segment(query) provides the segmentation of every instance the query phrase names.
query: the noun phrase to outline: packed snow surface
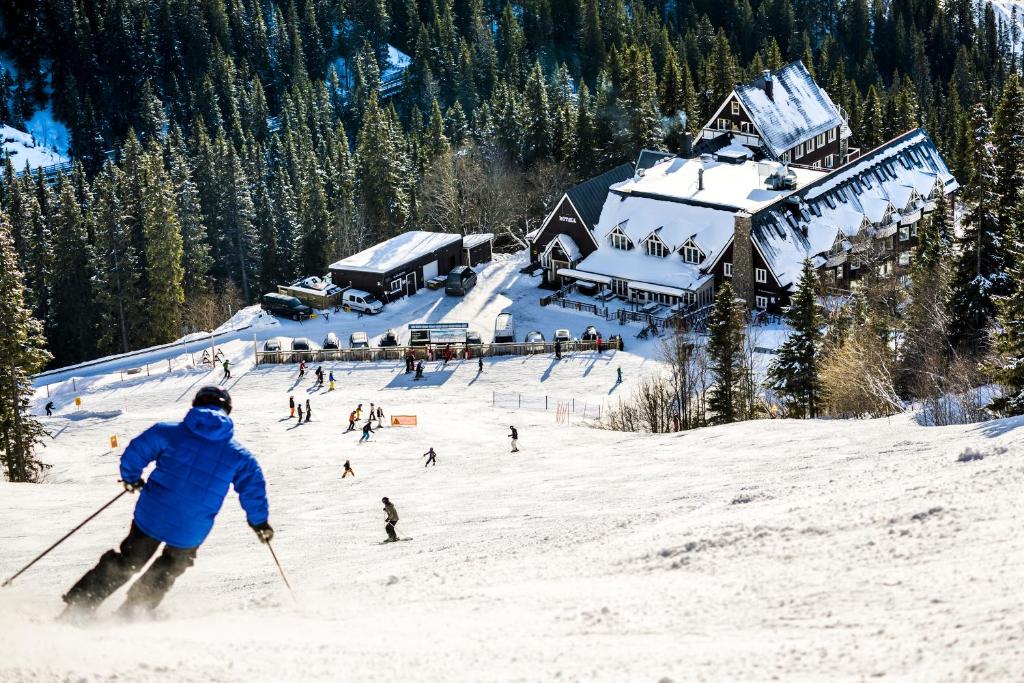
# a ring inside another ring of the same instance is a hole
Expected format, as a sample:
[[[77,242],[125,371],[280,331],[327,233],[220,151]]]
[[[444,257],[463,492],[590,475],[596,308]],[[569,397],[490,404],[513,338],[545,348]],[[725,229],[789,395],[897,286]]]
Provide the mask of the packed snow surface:
[[[295,365],[252,366],[251,331],[275,332],[249,309],[232,323],[254,326],[218,347],[232,359],[235,435],[256,453],[267,476],[276,551],[295,591],[294,603],[230,493],[211,535],[151,621],[123,623],[113,619],[123,588],[87,627],[56,623],[61,594],[127,532],[134,500],[125,496],[0,594],[0,681],[516,681],[851,680],[1004,681],[1024,678],[1024,524],[1019,510],[1023,479],[1021,419],[945,428],[921,427],[909,415],[874,421],[760,421],[670,435],[625,434],[596,429],[581,418],[580,403],[605,409],[659,367],[653,343],[639,346],[627,335],[628,352],[486,359],[479,375],[475,360],[427,364],[425,381],[415,382],[395,363],[324,363],[339,382],[334,393],[314,387],[311,373],[299,381]],[[180,419],[198,386],[221,382],[220,372],[178,364],[191,354],[181,350],[168,373],[125,377],[115,371],[50,387],[58,407],[42,458],[52,465],[41,485],[0,483],[0,577],[6,578],[118,492],[117,461],[127,441],[155,421]],[[594,320],[583,315],[529,307],[513,261],[498,261],[465,300],[424,292],[379,316],[305,323],[343,330],[351,324],[396,325],[396,319],[468,319],[477,327],[521,296],[520,324],[578,329]],[[383,427],[366,446],[342,431],[350,409],[380,404],[388,415],[417,415],[417,427]],[[396,503],[404,543],[384,545],[382,495]],[[288,396],[313,405],[313,422],[299,425],[287,416]],[[520,430],[520,453],[509,453],[508,425]],[[425,468],[422,456],[432,446],[438,466]],[[357,477],[341,479],[344,460],[350,459]],[[33,408],[41,412],[47,389],[39,388]],[[558,422],[559,406],[570,409],[568,424]]]
[[[16,171],[21,171],[25,169],[26,165],[30,168],[65,163],[68,159],[58,151],[30,133],[19,130],[7,125],[0,125],[0,144],[3,148],[3,153],[9,156]],[[40,124],[39,131],[41,135],[49,135],[52,141],[59,141],[59,136],[56,128]]]

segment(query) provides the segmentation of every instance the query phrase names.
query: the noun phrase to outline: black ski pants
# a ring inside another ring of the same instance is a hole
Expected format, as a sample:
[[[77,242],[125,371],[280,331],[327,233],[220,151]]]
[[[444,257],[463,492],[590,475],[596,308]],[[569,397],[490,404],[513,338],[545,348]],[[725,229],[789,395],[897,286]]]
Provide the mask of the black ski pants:
[[[63,598],[67,604],[94,609],[125,583],[146,564],[159,548],[161,541],[148,536],[133,521],[129,534],[121,543],[118,551],[110,550],[102,555],[97,565],[82,577]],[[180,575],[193,564],[198,548],[176,548],[165,545],[162,553],[147,570],[130,588],[125,605],[131,608],[155,609]]]
[[[386,532],[390,541],[395,541],[399,540],[397,534],[395,530],[395,526],[396,522],[392,522],[388,521],[386,524]]]

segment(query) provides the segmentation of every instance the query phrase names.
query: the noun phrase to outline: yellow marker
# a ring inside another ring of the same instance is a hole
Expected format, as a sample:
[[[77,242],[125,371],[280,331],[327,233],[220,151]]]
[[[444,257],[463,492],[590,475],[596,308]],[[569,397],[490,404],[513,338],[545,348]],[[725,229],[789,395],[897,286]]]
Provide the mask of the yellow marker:
[[[80,407],[82,402],[80,397],[76,397],[74,401],[76,407]]]
[[[117,435],[111,435],[110,438],[110,445],[111,449],[116,449],[118,446],[118,439]]]

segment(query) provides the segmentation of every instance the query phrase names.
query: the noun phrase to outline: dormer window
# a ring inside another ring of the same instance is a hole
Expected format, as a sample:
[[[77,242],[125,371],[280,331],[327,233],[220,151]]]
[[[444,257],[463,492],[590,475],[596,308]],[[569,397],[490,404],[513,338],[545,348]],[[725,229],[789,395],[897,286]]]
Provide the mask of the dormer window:
[[[731,104],[731,111],[732,115],[740,115],[740,103],[734,99]]]
[[[615,228],[609,235],[609,241],[612,247],[621,250],[629,250],[632,246],[632,245],[629,239],[619,228]]]
[[[656,235],[652,234],[645,242],[645,250],[648,255],[662,258],[667,256],[669,252],[668,248],[660,238]]]
[[[684,262],[692,264],[698,264],[702,262],[705,256],[701,250],[694,244],[692,240],[688,240],[683,246],[681,250]]]

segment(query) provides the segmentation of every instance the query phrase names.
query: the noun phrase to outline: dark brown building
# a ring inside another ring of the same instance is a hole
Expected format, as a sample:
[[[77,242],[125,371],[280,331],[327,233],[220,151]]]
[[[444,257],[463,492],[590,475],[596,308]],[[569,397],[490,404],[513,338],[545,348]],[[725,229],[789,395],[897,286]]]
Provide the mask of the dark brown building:
[[[848,147],[847,142],[851,135],[844,112],[814,80],[802,62],[796,61],[775,72],[766,71],[761,77],[749,83],[738,85],[706,124],[696,139],[698,143],[712,141],[724,136],[735,142],[746,146],[765,157],[776,161],[823,169],[836,168],[855,158],[859,151]]]
[[[481,264],[489,262],[493,256],[493,247],[494,235],[490,233],[478,233],[463,236],[463,247],[462,245],[463,257],[462,264],[470,267],[474,267]]]
[[[432,278],[445,275],[455,267],[462,264],[463,254],[463,238],[460,234],[417,231],[409,231],[332,264],[329,269],[334,284],[343,287],[351,287],[369,292],[386,302],[413,294]]]

